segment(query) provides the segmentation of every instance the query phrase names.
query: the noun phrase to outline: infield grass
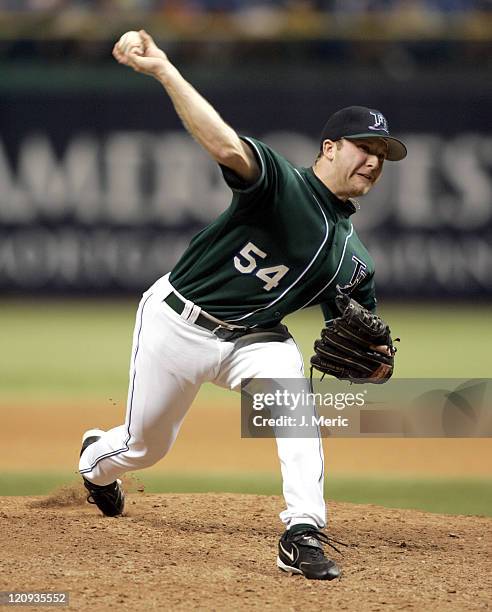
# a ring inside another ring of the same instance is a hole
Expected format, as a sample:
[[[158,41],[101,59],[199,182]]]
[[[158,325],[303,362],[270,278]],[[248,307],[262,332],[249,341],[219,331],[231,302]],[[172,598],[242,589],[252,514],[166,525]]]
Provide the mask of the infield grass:
[[[0,313],[2,324],[2,346],[8,349],[0,352],[0,401],[31,401],[61,398],[80,399],[105,399],[126,393],[133,327],[138,299],[133,300],[43,301],[21,301],[7,300],[0,303]],[[490,351],[492,343],[492,319],[489,305],[469,305],[465,306],[412,304],[404,305],[389,305],[381,308],[381,314],[389,321],[394,332],[401,337],[397,358],[396,376],[403,377],[448,378],[492,378]],[[286,322],[300,347],[307,364],[312,351],[312,345],[322,326],[321,311],[316,307],[287,317]],[[220,400],[224,392],[211,385],[205,385],[204,392],[207,397]]]
[[[345,477],[327,477],[325,487],[326,499],[361,504],[372,504],[396,508],[408,508],[438,513],[492,516],[492,479],[457,479],[445,478],[433,479],[411,478],[380,478],[372,476],[363,478]],[[281,495],[281,485],[280,478],[273,475],[257,474],[175,474],[162,475],[140,473],[132,475],[139,481],[144,484],[146,493],[192,493],[223,492],[268,495]],[[80,485],[80,479],[72,474],[62,473],[33,474],[11,473],[0,474],[0,495],[47,495],[63,485]]]

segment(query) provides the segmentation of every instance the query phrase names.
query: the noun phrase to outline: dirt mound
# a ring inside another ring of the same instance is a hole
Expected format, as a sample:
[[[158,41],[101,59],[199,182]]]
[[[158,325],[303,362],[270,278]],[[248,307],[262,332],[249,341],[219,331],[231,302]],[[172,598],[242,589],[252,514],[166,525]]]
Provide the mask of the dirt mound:
[[[490,605],[491,583],[490,541],[492,522],[490,518],[438,515],[413,511],[337,503],[330,503],[330,535],[349,544],[341,556],[332,550],[333,556],[345,569],[341,579],[333,582],[314,582],[282,573],[275,566],[277,539],[282,530],[275,516],[284,508],[281,497],[222,494],[152,495],[135,493],[128,496],[126,515],[116,519],[103,518],[92,505],[81,505],[82,487],[55,494],[48,503],[40,498],[0,497],[2,567],[0,591],[69,591],[71,610],[93,610],[190,610],[256,609],[278,610],[484,610]]]

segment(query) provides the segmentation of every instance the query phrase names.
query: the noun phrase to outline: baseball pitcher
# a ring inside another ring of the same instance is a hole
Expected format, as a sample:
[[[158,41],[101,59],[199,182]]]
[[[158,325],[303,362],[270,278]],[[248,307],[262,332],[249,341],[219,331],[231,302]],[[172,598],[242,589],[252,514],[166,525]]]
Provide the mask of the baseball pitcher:
[[[126,472],[152,466],[171,449],[186,413],[202,384],[208,381],[239,392],[242,379],[263,378],[295,379],[309,391],[300,352],[282,320],[288,314],[311,305],[321,305],[327,323],[315,345],[312,366],[325,373],[356,382],[384,382],[392,375],[394,350],[388,327],[375,313],[374,264],[352,225],[351,217],[357,208],[351,198],[365,195],[380,178],[385,160],[398,161],[407,156],[404,144],[390,135],[387,121],[380,111],[359,106],[346,107],[330,116],[322,131],[319,153],[311,168],[298,168],[258,139],[238,135],[184,78],[146,31],[126,33],[114,47],[113,54],[118,62],[157,79],[168,94],[185,128],[218,164],[233,196],[229,208],[195,237],[173,270],[159,280],[143,294],[136,316],[125,423],[108,431],[88,430],[83,437],[79,469],[91,500],[107,517],[122,514],[125,498],[118,479]],[[323,493],[324,469],[321,439],[317,438],[277,438],[286,509],[279,515],[286,529],[279,542],[277,564],[280,569],[312,579],[334,579],[340,575],[339,565],[325,556],[323,545],[332,543],[323,531],[327,517]]]

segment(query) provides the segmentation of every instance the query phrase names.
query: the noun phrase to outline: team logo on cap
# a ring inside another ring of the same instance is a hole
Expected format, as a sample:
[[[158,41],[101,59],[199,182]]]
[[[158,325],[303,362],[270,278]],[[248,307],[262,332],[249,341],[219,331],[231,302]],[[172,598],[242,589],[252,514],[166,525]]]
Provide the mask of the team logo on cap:
[[[374,121],[373,125],[369,125],[367,128],[371,130],[384,131],[388,134],[388,126],[387,121],[384,116],[380,113],[370,111],[370,113],[373,117],[373,121]]]

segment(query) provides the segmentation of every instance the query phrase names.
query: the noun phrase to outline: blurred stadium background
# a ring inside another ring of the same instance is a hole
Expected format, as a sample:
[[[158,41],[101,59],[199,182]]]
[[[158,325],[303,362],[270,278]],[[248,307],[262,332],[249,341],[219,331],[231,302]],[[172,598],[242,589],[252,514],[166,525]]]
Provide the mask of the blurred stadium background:
[[[152,33],[183,73],[239,132],[262,138],[299,165],[310,165],[317,153],[319,132],[328,115],[339,107],[357,103],[378,108],[387,115],[392,129],[408,143],[409,157],[403,164],[388,163],[381,183],[362,203],[354,222],[376,260],[378,291],[382,311],[403,340],[398,357],[398,376],[490,378],[492,272],[492,0],[280,0],[269,2],[227,0],[0,0],[0,268],[2,348],[0,355],[0,494],[41,493],[74,477],[80,434],[86,427],[115,425],[122,419],[134,312],[141,291],[172,267],[194,233],[228,205],[229,196],[216,167],[183,130],[168,99],[155,82],[114,63],[110,49],[124,31],[143,27]],[[489,440],[332,440],[326,444],[328,497],[456,512],[491,513],[492,447]],[[239,439],[239,399],[207,386],[201,393],[169,458],[141,475],[149,490],[236,490],[276,493],[280,491],[273,441]],[[288,318],[307,358],[322,321],[316,308]]]

